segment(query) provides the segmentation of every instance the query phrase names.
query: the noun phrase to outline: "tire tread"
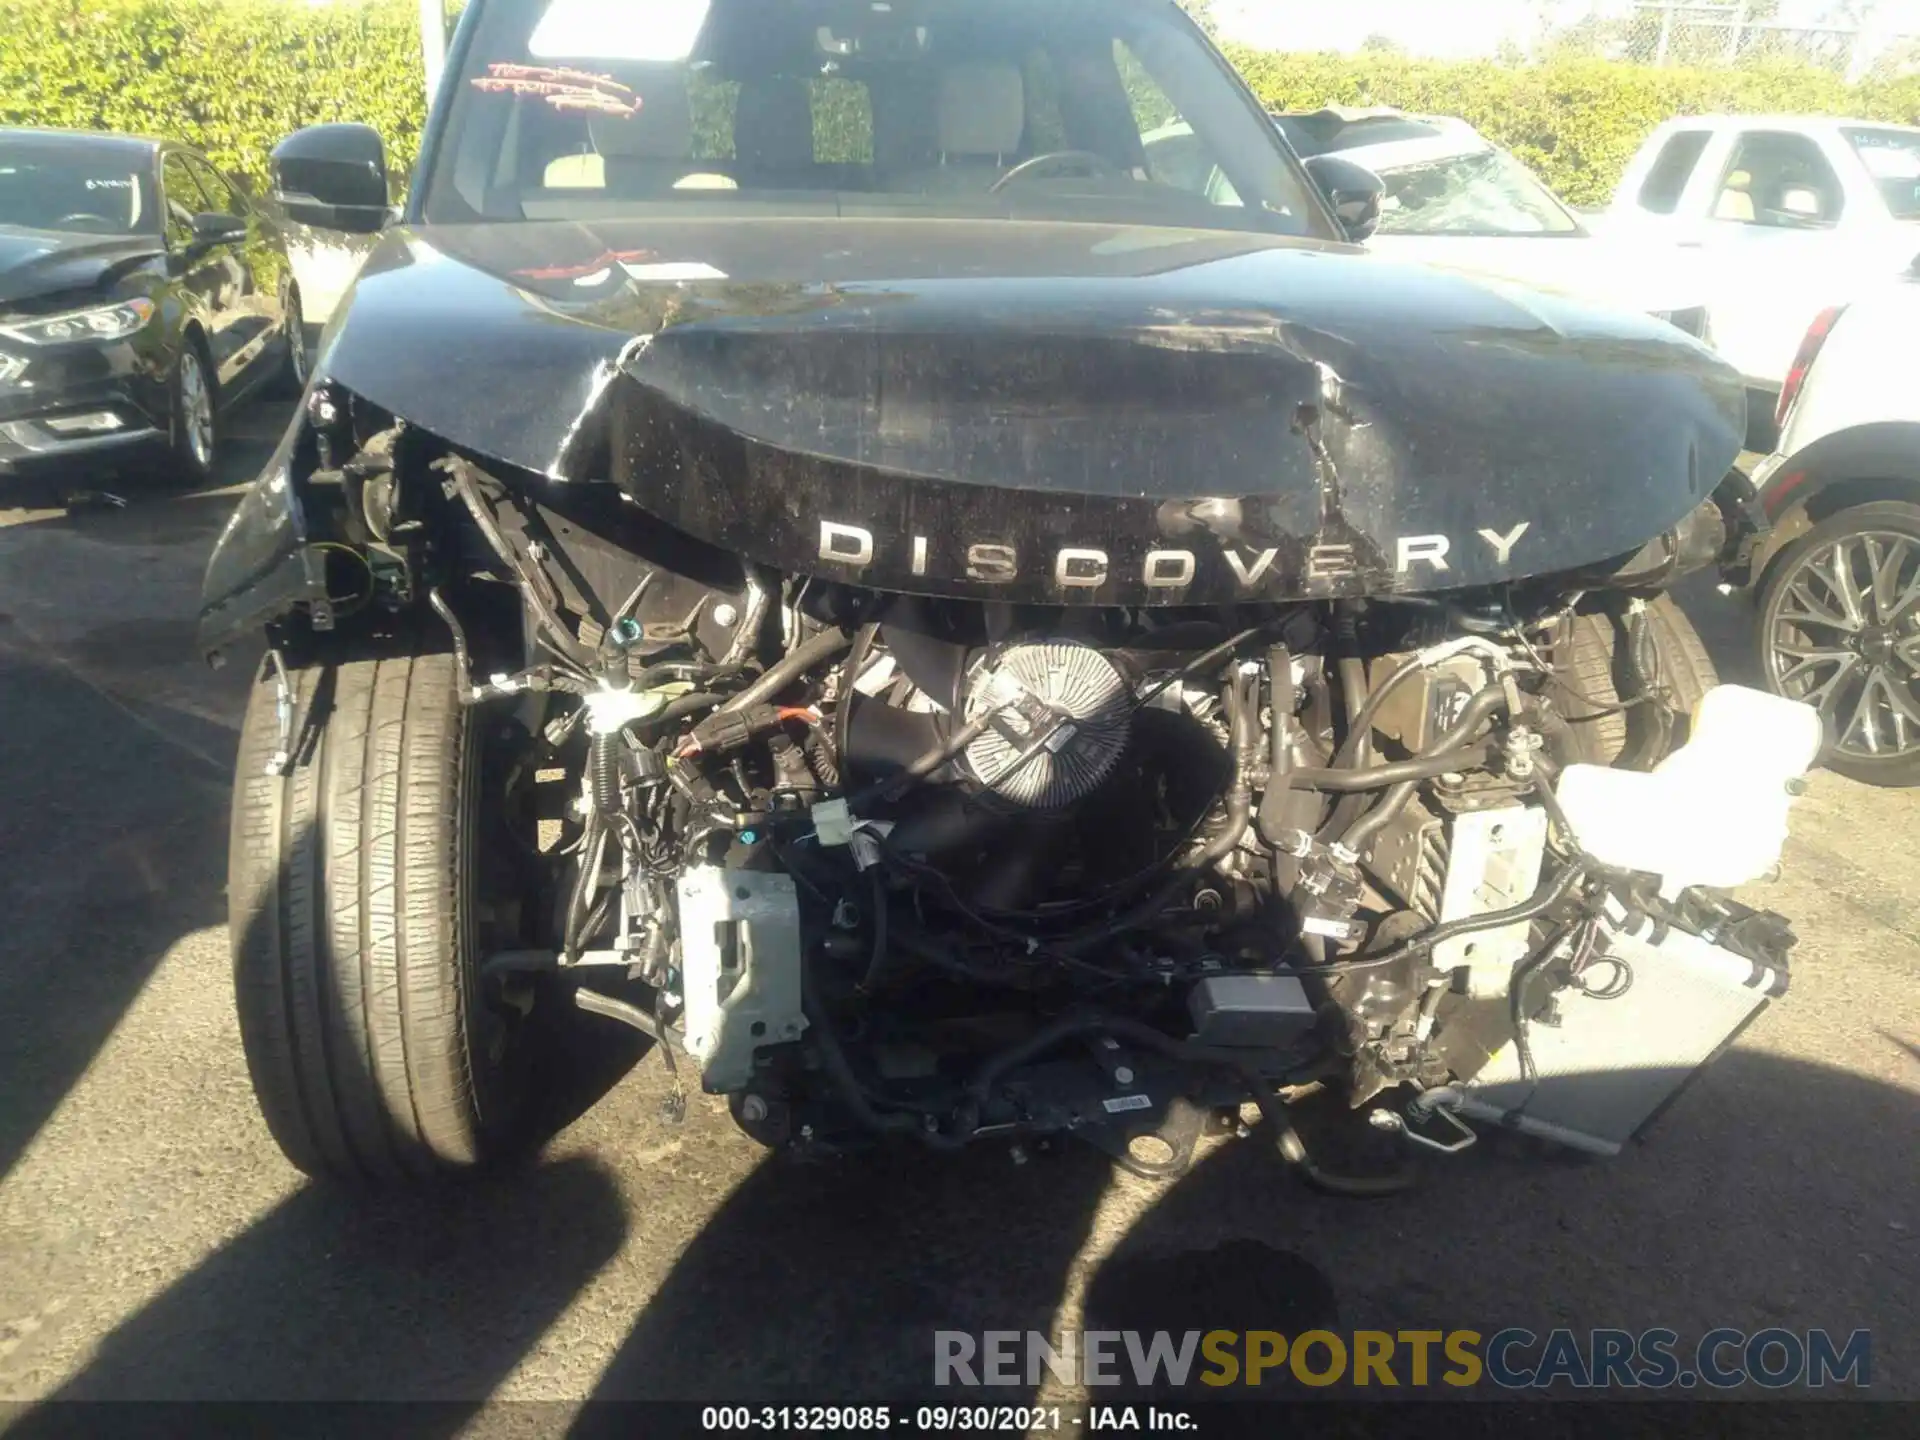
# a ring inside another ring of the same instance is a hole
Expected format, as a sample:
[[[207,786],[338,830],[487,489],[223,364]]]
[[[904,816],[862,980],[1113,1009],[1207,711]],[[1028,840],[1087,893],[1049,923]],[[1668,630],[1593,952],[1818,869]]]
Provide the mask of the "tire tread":
[[[465,896],[459,887],[472,816],[473,734],[458,701],[449,657],[430,655],[351,663],[297,674],[296,734],[304,747],[284,777],[264,774],[277,735],[272,682],[257,684],[243,735],[234,809],[230,883],[237,999],[252,1080],[270,1129],[292,1163],[312,1174],[371,1181],[418,1179],[479,1164],[486,1155],[469,1040]]]
[[[1561,688],[1554,691],[1556,703],[1571,724],[1589,763],[1612,765],[1627,751],[1631,734],[1629,713],[1605,713],[1620,704],[1618,657],[1626,638],[1625,624],[1609,613],[1587,612],[1576,616],[1565,660],[1568,683],[1582,692],[1578,698]],[[1655,641],[1676,716],[1688,719],[1708,691],[1718,685],[1718,672],[1699,633],[1670,595],[1661,595],[1648,606]],[[1675,745],[1684,738],[1684,730],[1675,732]]]

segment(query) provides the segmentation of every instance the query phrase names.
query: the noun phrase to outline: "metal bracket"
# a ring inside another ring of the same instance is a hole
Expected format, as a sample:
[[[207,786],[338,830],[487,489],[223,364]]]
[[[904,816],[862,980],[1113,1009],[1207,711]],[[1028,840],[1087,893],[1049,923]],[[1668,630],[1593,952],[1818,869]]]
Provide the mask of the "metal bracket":
[[[755,1050],[798,1040],[808,1025],[802,1006],[802,942],[799,906],[794,881],[784,874],[699,867],[686,871],[677,882],[687,1051],[700,1065],[703,1084],[709,1093],[728,1093],[745,1088],[753,1079]]]
[[[276,751],[266,764],[265,775],[276,778],[285,775],[291,766],[291,751],[294,705],[292,685],[282,656],[278,648],[268,651],[271,666],[274,672],[276,689],[275,704],[277,731]]]

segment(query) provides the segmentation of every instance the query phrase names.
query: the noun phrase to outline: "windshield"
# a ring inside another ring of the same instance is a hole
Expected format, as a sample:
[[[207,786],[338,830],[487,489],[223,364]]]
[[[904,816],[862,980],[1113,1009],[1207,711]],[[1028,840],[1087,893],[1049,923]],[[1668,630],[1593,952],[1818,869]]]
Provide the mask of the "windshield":
[[[126,151],[117,147],[113,153],[90,152],[81,144],[10,143],[0,140],[0,224],[50,231],[68,231],[112,236],[157,233],[150,178],[130,161]]]
[[[1920,132],[1910,130],[1851,128],[1844,133],[1877,185],[1895,218],[1905,220],[1920,219]]]
[[[1488,151],[1386,170],[1380,175],[1387,187],[1379,233],[1413,235],[1503,236],[1577,235],[1583,233],[1578,221],[1520,161],[1501,150]]]
[[[429,223],[593,218],[685,213],[1053,219],[1243,229],[1334,238],[1331,223],[1279,138],[1189,22],[1161,0],[491,0],[479,13],[418,212]],[[1198,152],[1192,168],[1165,174],[1149,165],[1143,138],[1183,121]]]

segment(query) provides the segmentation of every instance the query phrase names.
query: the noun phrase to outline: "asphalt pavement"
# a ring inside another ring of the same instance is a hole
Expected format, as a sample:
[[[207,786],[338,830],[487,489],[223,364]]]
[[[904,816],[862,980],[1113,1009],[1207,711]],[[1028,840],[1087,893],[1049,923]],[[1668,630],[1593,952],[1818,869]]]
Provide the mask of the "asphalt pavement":
[[[1592,1163],[1495,1135],[1458,1159],[1429,1161],[1417,1193],[1382,1203],[1339,1202],[1310,1193],[1254,1144],[1224,1142],[1173,1187],[1133,1180],[1078,1146],[1016,1165],[1002,1148],[800,1165],[765,1157],[703,1098],[677,1126],[664,1117],[665,1072],[588,1016],[537,1164],[427,1198],[355,1197],[308,1184],[281,1160],[252,1104],[231,1003],[224,898],[227,798],[244,671],[209,674],[191,652],[199,572],[234,497],[132,487],[126,509],[0,510],[0,1346],[0,1400],[406,1398],[454,1401],[453,1420],[488,1398],[856,1401],[921,1389],[930,1377],[935,1329],[1384,1329],[1617,1328],[1873,1331],[1873,1395],[1920,1398],[1920,911],[1920,797],[1816,778],[1779,882],[1755,893],[1798,925],[1795,988],[1624,1157]],[[262,406],[238,418],[225,480],[240,482],[265,458],[287,412]],[[1686,597],[1733,679],[1745,673],[1738,611],[1708,591]]]

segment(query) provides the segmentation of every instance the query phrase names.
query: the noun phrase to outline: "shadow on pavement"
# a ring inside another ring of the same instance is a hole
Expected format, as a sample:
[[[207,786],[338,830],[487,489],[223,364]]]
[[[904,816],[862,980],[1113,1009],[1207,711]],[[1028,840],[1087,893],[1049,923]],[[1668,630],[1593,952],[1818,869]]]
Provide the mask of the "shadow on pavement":
[[[35,516],[0,530],[7,595],[19,615],[0,604],[0,899],[9,923],[0,932],[0,1005],[14,1037],[0,1052],[0,1177],[6,1174],[79,1077],[167,951],[182,936],[223,922],[227,815],[235,735],[208,715],[236,706],[246,667],[215,677],[200,667],[194,644],[197,568],[235,504],[232,494],[130,486],[128,507],[92,506]],[[290,407],[256,403],[236,413],[218,484],[250,479],[270,453]],[[187,574],[162,587],[143,566],[148,556],[178,546],[196,557]]]
[[[620,1250],[627,1224],[617,1185],[591,1161],[573,1160],[439,1194],[380,1198],[311,1186],[295,1194],[113,1333],[55,1400],[325,1400],[406,1398],[478,1405],[509,1372],[538,1347],[557,1316]],[[412,1418],[435,1433],[453,1434],[466,1419],[462,1409],[436,1409]],[[558,1384],[586,1385],[560,1348],[550,1358]],[[35,1413],[46,1434],[60,1431],[58,1407]],[[33,1416],[15,1434],[37,1433]]]
[[[1014,1169],[996,1149],[950,1161],[913,1153],[812,1174],[770,1160],[724,1202],[658,1290],[605,1375],[595,1398],[744,1402],[922,1395],[932,1386],[935,1330],[1047,1330],[1064,1299],[1082,1301],[1076,1327],[1107,1330],[1478,1330],[1672,1326],[1689,1344],[1716,1326],[1873,1329],[1876,1394],[1913,1373],[1916,1334],[1913,1277],[1912,1198],[1920,1181],[1914,1095],[1840,1072],[1738,1050],[1691,1088],[1641,1145],[1608,1163],[1493,1133],[1462,1158],[1426,1162],[1416,1191],[1383,1202],[1329,1199],[1304,1188],[1260,1139],[1219,1146],[1178,1184],[1143,1192],[1149,1204],[1087,1275],[1078,1273],[1081,1247],[1109,1174],[1105,1160],[1076,1146],[1053,1161]],[[949,1396],[1020,1403],[1027,1389]]]
[[[1017,1167],[999,1145],[942,1158],[916,1149],[805,1166],[778,1157],[765,1161],[720,1205],[652,1298],[594,1392],[597,1399],[739,1400],[903,1397],[926,1387],[935,1329],[1049,1329],[1110,1177],[1110,1161],[1087,1147],[1072,1144]]]
[[[1912,1374],[1916,1335],[1912,1298],[1889,1275],[1914,1273],[1910,1198],[1920,1173],[1914,1145],[1920,1110],[1912,1093],[1825,1068],[1740,1049],[1726,1056],[1618,1159],[1594,1160],[1482,1127],[1481,1141],[1463,1157],[1423,1161],[1422,1185],[1412,1196],[1380,1202],[1339,1202],[1276,1191],[1270,1159],[1251,1145],[1229,1146],[1160,1199],[1089,1282],[1088,1323],[1113,1329],[1264,1328],[1297,1334],[1308,1323],[1342,1332],[1473,1329],[1486,1336],[1516,1325],[1544,1336],[1555,1328],[1675,1328],[1686,1347],[1714,1328],[1825,1327],[1843,1339],[1856,1328],[1873,1330],[1876,1397]],[[1207,1303],[1174,1287],[1183,1271]]]
[[[188,716],[143,715],[59,667],[30,659],[7,646],[0,629],[0,856],[0,914],[0,1013],[6,1014],[9,1040],[0,1050],[0,1176],[6,1173],[89,1064],[166,951],[179,937],[222,922],[229,772],[184,750],[161,728],[170,723],[192,728],[207,747],[223,743],[220,730]]]
[[[903,1401],[932,1394],[935,1331],[1169,1330],[1477,1330],[1671,1326],[1687,1348],[1713,1327],[1871,1330],[1874,1394],[1908,1393],[1915,1359],[1911,1237],[1901,1230],[1920,1176],[1913,1095],[1832,1071],[1738,1051],[1698,1085],[1641,1146],[1614,1162],[1587,1162],[1493,1135],[1464,1158],[1431,1164],[1418,1191],[1386,1202],[1333,1201],[1304,1189],[1257,1140],[1220,1146],[1177,1185],[1139,1192],[1144,1205],[1085,1274],[1080,1259],[1111,1174],[1104,1158],[1077,1146],[1017,1168],[996,1147],[945,1159],[910,1151],[806,1167],[769,1159],[721,1203],[638,1316],[604,1318],[631,1331],[594,1391],[595,1399],[674,1399],[707,1403]],[[359,1198],[317,1187],[300,1192],[121,1326],[55,1399],[424,1399],[479,1404],[529,1355],[550,1393],[580,1394],[600,1362],[597,1349],[571,1369],[567,1341],[547,1329],[647,1217],[631,1214],[610,1178],[589,1162],[571,1161],[424,1198]],[[1707,1155],[1670,1188],[1644,1182],[1677,1148]],[[1026,1385],[938,1397],[1016,1403],[1034,1393]],[[1258,1393],[1300,1399],[1303,1388],[1284,1379]]]

